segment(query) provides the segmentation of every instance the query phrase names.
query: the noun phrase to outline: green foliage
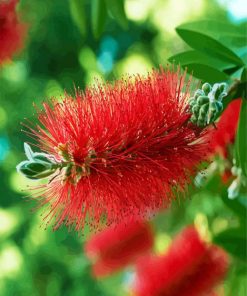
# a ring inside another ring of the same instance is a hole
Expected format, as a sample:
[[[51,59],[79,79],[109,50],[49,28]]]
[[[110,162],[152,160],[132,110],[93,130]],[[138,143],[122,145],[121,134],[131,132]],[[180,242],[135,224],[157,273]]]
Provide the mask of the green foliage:
[[[240,117],[239,121],[237,134],[236,141],[235,145],[237,166],[239,166],[241,169],[244,176],[247,177],[247,99],[243,99],[241,108]]]
[[[92,0],[90,4],[91,16],[91,26],[93,35],[97,40],[101,36],[105,29],[107,19],[108,15],[112,16],[115,20],[123,29],[127,29],[128,25],[128,21],[126,15],[124,5],[124,0]],[[75,23],[78,27],[81,33],[84,37],[87,33],[87,13],[88,5],[87,1],[83,0],[70,0],[70,7],[71,15]]]
[[[124,0],[117,0],[119,1],[111,0],[105,0],[106,2],[107,7],[110,13],[123,28],[127,29],[128,25],[128,21],[125,13],[124,4]]]
[[[219,84],[219,83],[214,84],[212,88],[209,83],[204,83],[201,89],[196,90],[194,96],[189,100],[190,110],[192,114],[191,119],[190,117],[191,122],[201,127],[204,127],[214,122],[222,111],[223,109],[222,99],[226,96],[226,84],[224,83]]]
[[[193,50],[191,50],[177,54],[169,58],[170,62],[174,61],[179,64],[184,68],[187,68],[189,72],[193,73],[193,75],[203,81],[207,81],[213,83],[230,79],[230,75],[232,75],[242,68],[244,64],[243,48],[245,43],[245,29],[232,24],[208,20],[200,21],[184,24],[177,27],[176,30],[179,35]]]
[[[97,38],[101,35],[104,29],[105,24],[107,15],[106,7],[105,2],[104,0],[93,0],[92,3],[92,28],[94,36]]]
[[[77,25],[80,31],[83,36],[86,34],[86,16],[85,11],[84,0],[70,0],[70,9],[72,17],[74,21]]]
[[[246,232],[246,228],[244,227],[239,227],[237,228],[230,228],[220,233],[214,237],[214,242],[219,245],[223,247],[226,251],[235,256],[246,262],[247,258],[247,245]]]

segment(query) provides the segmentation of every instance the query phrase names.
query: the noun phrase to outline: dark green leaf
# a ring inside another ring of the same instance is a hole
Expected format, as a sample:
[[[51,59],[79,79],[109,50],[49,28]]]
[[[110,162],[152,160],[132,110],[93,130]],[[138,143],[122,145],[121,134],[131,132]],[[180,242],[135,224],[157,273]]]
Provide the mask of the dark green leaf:
[[[247,244],[246,237],[245,228],[239,228],[234,228],[228,229],[220,233],[216,236],[214,238],[214,242],[219,245],[223,247],[226,251],[235,256],[245,261],[247,257],[246,250]]]
[[[224,22],[212,20],[200,20],[202,21],[198,21],[181,25],[179,28],[187,29],[193,31],[209,36],[215,39],[224,45],[228,47],[234,48],[245,47],[246,43],[246,28],[228,22]]]
[[[86,34],[86,22],[85,11],[84,0],[70,0],[70,9],[72,17],[75,23],[78,27],[80,31],[83,36]]]
[[[246,82],[247,80],[247,69],[245,66],[242,70],[241,76],[241,80],[242,82]]]
[[[242,99],[242,103],[241,108],[237,134],[235,145],[235,153],[237,162],[237,166],[241,168],[244,175],[247,176],[247,101],[246,99]]]
[[[199,79],[206,81],[210,83],[215,83],[219,81],[224,81],[229,79],[229,76],[225,74],[225,73],[218,70],[217,69],[207,65],[196,63],[192,63],[190,64],[185,65],[187,66],[182,66],[183,68],[187,68],[188,72]]]
[[[217,59],[238,65],[243,65],[243,61],[231,50],[219,42],[214,39],[213,38],[201,33],[194,31],[196,30],[190,29],[191,30],[183,28],[183,26],[181,26],[176,29],[177,32],[185,42],[193,48]]]
[[[107,8],[109,10],[112,15],[121,26],[126,29],[128,25],[128,23],[125,12],[124,5],[124,0],[106,0]]]
[[[107,13],[106,9],[105,0],[92,0],[92,28],[94,36],[97,38],[101,35],[104,29],[106,20]]]
[[[234,199],[229,199],[227,190],[224,190],[221,195],[222,199],[222,200],[226,206],[236,214],[241,220],[245,222],[247,211],[247,204],[244,202],[246,198],[245,196],[241,196],[241,195]]]
[[[192,63],[203,64],[212,67],[212,65],[219,70],[222,70],[234,67],[234,65],[235,64],[224,61],[212,58],[211,56],[207,56],[207,55],[201,52],[193,50],[192,50],[180,53],[173,56],[168,59],[169,62],[174,62],[179,64],[182,66],[186,66]]]

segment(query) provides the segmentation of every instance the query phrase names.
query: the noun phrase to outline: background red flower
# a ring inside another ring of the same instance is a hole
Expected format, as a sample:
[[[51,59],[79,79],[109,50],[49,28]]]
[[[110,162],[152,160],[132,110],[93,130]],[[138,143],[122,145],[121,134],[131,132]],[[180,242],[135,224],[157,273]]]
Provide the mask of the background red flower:
[[[227,157],[227,146],[233,143],[235,138],[236,133],[238,124],[238,120],[240,111],[241,103],[241,98],[237,99],[236,99],[229,103],[227,107],[224,111],[216,125],[217,125],[217,129],[213,131],[211,145],[213,151],[225,157]]]
[[[8,1],[0,1],[0,64],[7,60],[11,59],[13,55],[22,49],[26,32],[27,27],[25,23],[20,22],[18,15],[16,11],[16,5],[18,4],[18,0],[12,0]]]
[[[115,227],[110,227],[95,235],[86,242],[85,251],[88,257],[94,262],[93,267],[93,272],[96,277],[108,275],[134,262],[138,257],[151,250],[153,243],[153,233],[151,227],[145,222],[134,222],[130,221],[127,224],[123,222]]]
[[[135,295],[142,296],[195,296],[210,295],[215,285],[224,278],[228,268],[228,259],[226,253],[218,247],[213,245],[209,246],[200,239],[196,230],[192,227],[188,227],[176,237],[168,251],[165,255],[147,258],[143,258],[137,265],[137,273],[135,282],[133,288]]]

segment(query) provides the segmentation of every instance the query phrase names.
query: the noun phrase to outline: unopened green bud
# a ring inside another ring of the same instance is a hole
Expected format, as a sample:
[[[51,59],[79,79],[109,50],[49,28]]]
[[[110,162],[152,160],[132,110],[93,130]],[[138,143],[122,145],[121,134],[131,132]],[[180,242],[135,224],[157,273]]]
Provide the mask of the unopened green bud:
[[[56,171],[57,167],[52,164],[50,164],[43,162],[38,162],[26,161],[22,161],[17,167],[17,171],[21,173],[25,176],[30,179],[39,179],[47,177],[54,173]]]
[[[52,156],[48,154],[44,153],[34,153],[31,148],[26,142],[24,146],[25,153],[28,159],[29,160],[23,161],[17,165],[17,171],[24,175],[26,177],[30,179],[38,179],[45,178],[49,176],[55,172],[59,166],[59,164],[55,162],[55,158]]]
[[[194,105],[192,108],[192,112],[196,115],[198,115],[200,108],[200,106],[198,105]]]
[[[194,98],[190,98],[188,102],[188,103],[191,107],[195,105],[196,104],[196,100]]]
[[[211,85],[209,83],[205,83],[202,85],[202,89],[207,96],[208,94],[212,89]]]
[[[209,98],[206,96],[200,96],[197,98],[197,102],[200,106],[201,105],[205,104],[209,102]]]
[[[195,100],[196,99],[200,96],[204,96],[205,95],[203,90],[199,89],[197,90],[196,91],[194,95]]]
[[[205,126],[215,121],[221,112],[222,112],[223,108],[222,100],[225,95],[226,97],[226,93],[227,83],[217,83],[212,86],[208,83],[204,83],[201,89],[196,90],[194,97],[189,100],[190,110],[192,114],[191,118],[191,122],[200,126]]]

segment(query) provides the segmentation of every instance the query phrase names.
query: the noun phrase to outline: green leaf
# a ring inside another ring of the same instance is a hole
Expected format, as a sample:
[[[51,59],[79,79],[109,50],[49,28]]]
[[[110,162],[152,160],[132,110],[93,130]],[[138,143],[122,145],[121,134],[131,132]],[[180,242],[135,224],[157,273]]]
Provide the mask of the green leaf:
[[[244,67],[242,70],[241,76],[241,80],[242,82],[246,82],[247,80],[247,67]]]
[[[189,64],[185,65],[187,66],[182,66],[183,68],[187,68],[187,71],[197,78],[210,83],[215,83],[219,81],[224,81],[229,79],[229,76],[223,72],[220,71],[215,68],[212,67],[207,65],[196,63],[193,63]]]
[[[233,255],[245,261],[247,258],[246,250],[247,244],[245,229],[245,228],[240,227],[238,228],[234,228],[228,229],[220,233],[216,236],[214,238],[214,242],[222,247],[228,252]]]
[[[222,200],[227,207],[232,211],[245,223],[246,219],[247,210],[246,197],[241,195],[237,197],[234,199],[229,199],[227,190],[223,190],[221,195],[222,199]]]
[[[204,53],[222,61],[226,61],[235,65],[243,65],[243,61],[231,50],[219,42],[214,39],[213,38],[201,33],[194,31],[196,30],[190,29],[186,29],[181,26],[176,28],[177,32],[184,41],[193,48]]]
[[[240,115],[238,127],[236,140],[235,145],[235,152],[237,164],[237,166],[241,168],[244,175],[247,176],[247,99],[242,99],[242,101]]]
[[[173,56],[168,59],[169,62],[174,62],[179,64],[182,66],[186,66],[192,63],[203,64],[212,67],[212,65],[219,70],[222,70],[234,67],[235,65],[232,63],[227,62],[216,59],[201,52],[193,50],[192,50],[184,52],[180,53],[179,53]]]
[[[80,31],[83,36],[87,35],[86,34],[86,20],[85,11],[84,0],[70,0],[70,7],[71,15],[75,24],[76,24]]]
[[[111,14],[121,26],[125,29],[128,27],[128,22],[125,11],[124,6],[124,0],[106,0],[107,9],[108,9]]]
[[[105,26],[106,19],[107,13],[106,9],[105,0],[92,0],[92,27],[93,33],[96,38],[99,38],[103,31]]]
[[[212,20],[203,20],[199,21],[182,24],[179,28],[187,29],[193,31],[209,36],[215,39],[224,45],[228,47],[235,48],[245,47],[246,45],[246,28],[238,25],[227,22],[224,22]]]

